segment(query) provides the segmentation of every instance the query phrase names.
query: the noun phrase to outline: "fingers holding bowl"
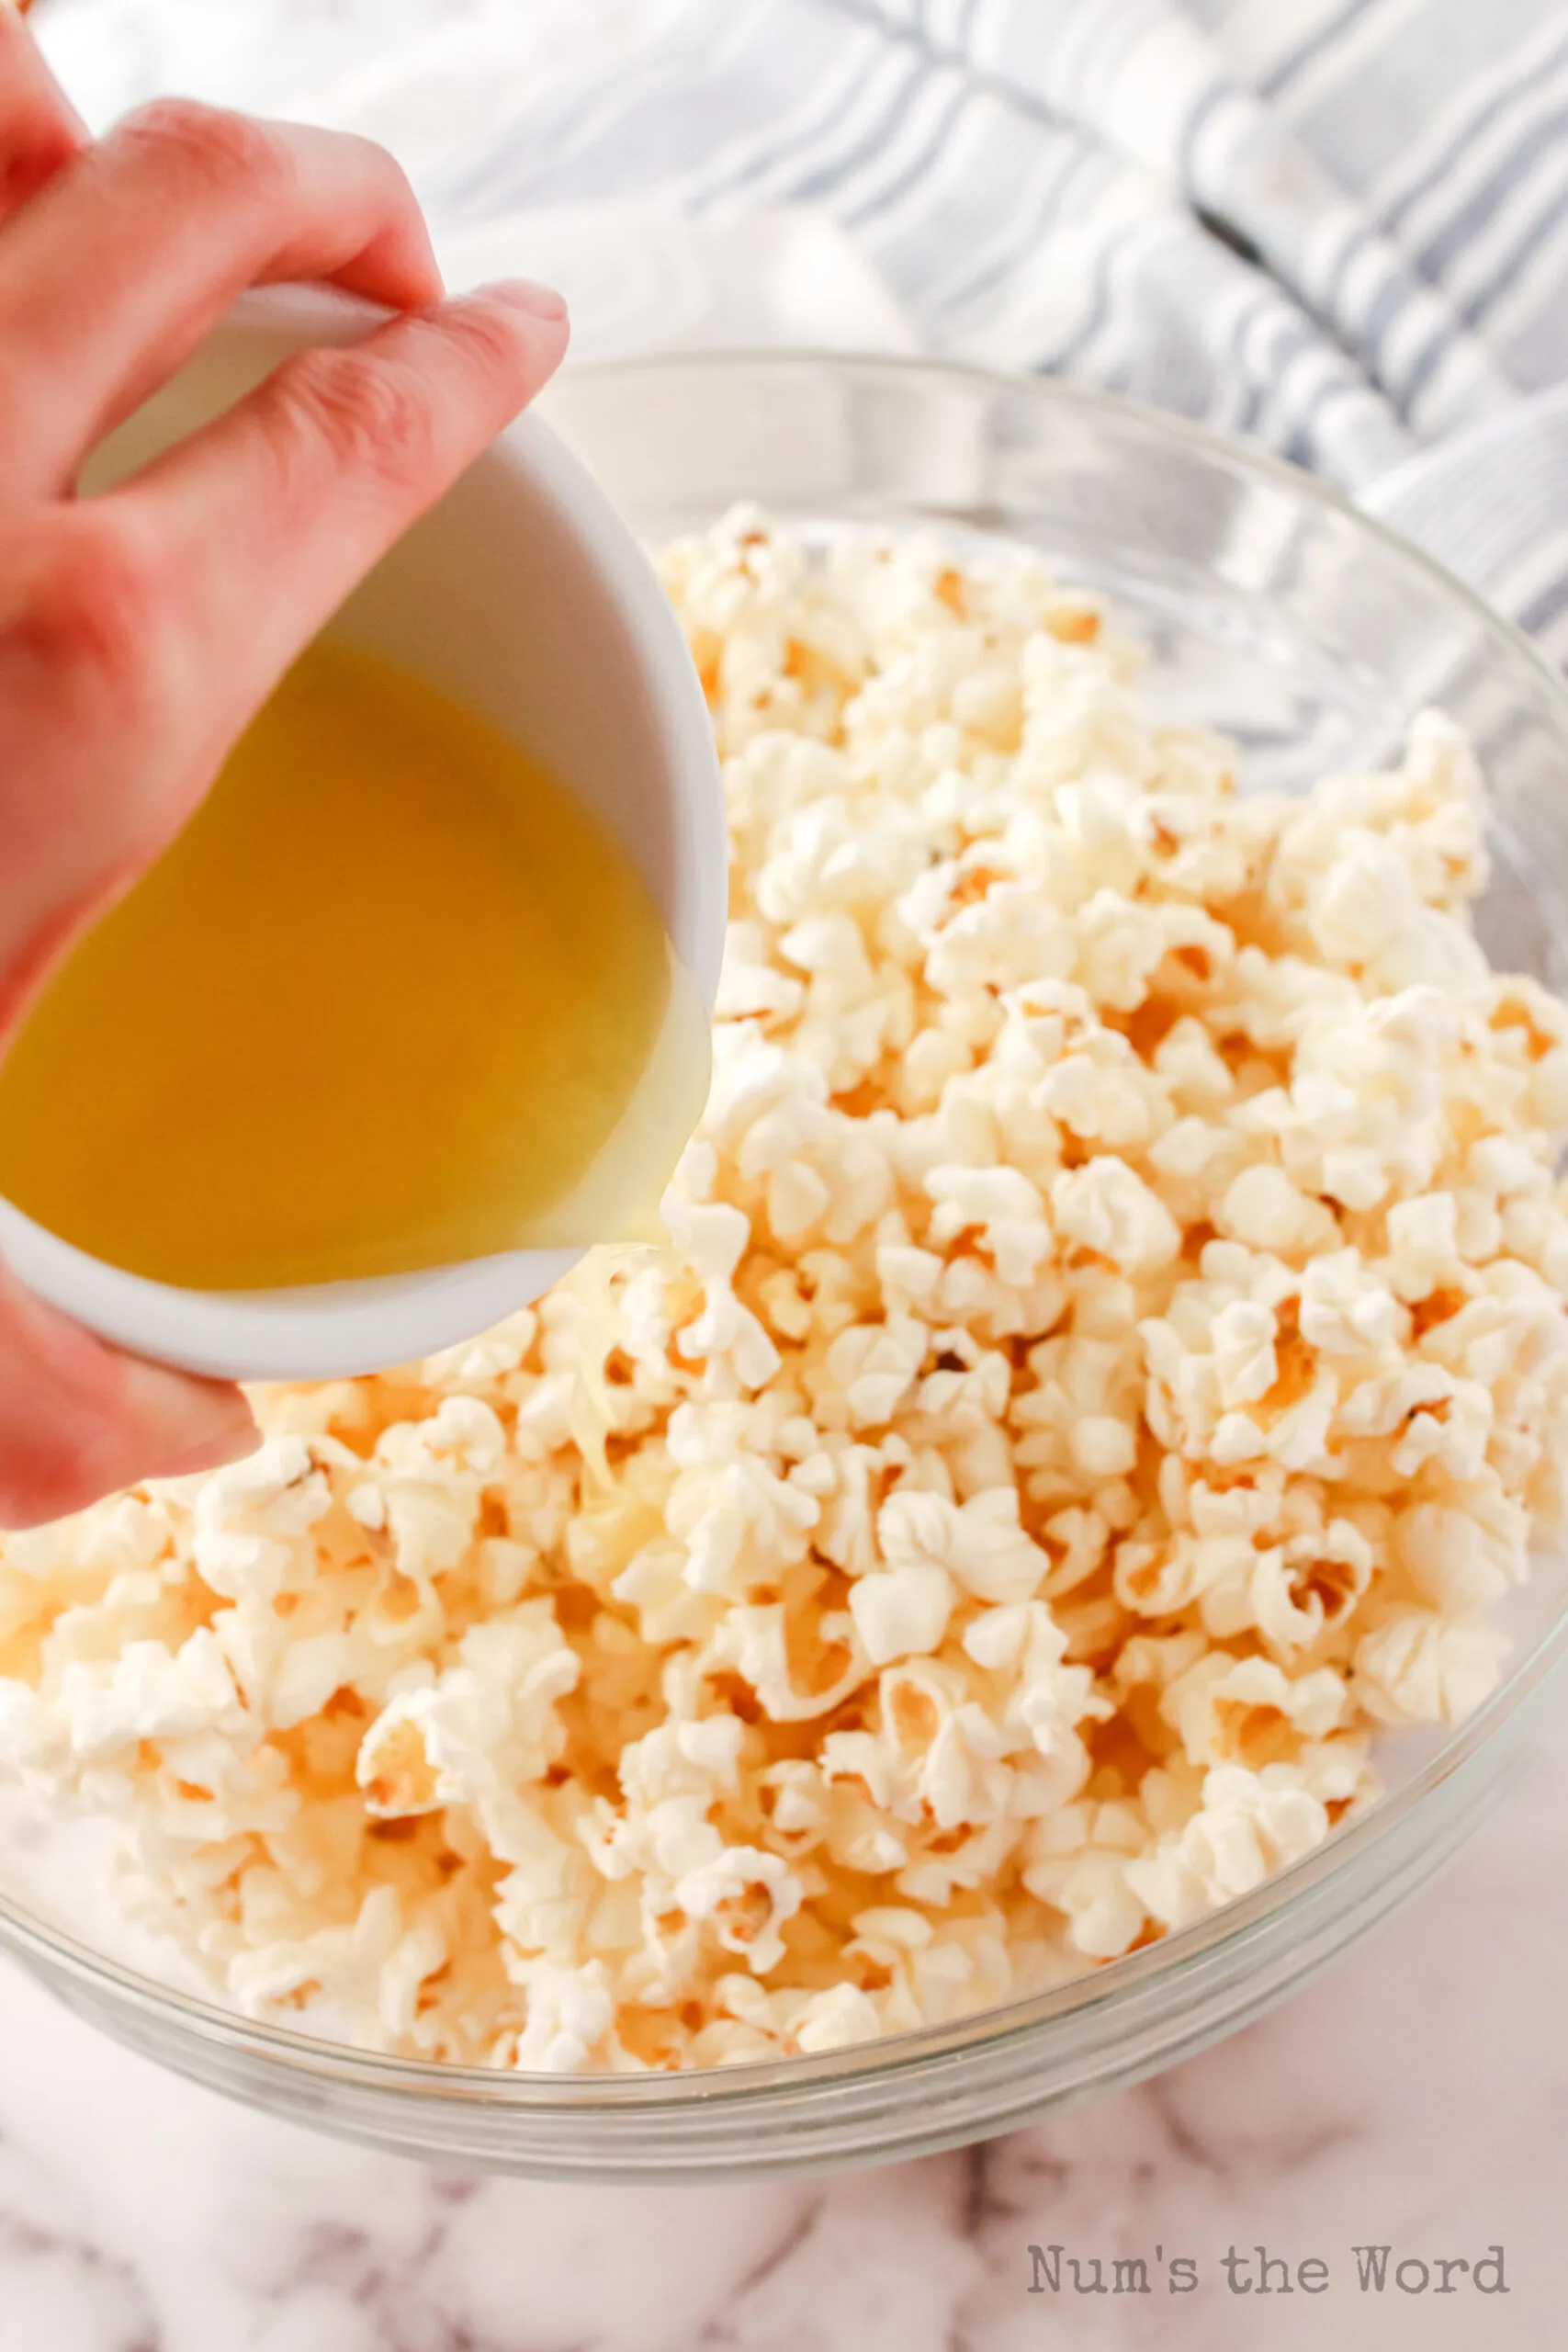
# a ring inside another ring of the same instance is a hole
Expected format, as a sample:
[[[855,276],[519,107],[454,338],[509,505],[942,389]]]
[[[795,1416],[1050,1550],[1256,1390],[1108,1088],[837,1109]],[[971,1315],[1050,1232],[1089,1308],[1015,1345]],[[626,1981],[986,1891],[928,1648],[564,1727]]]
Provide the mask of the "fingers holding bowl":
[[[160,550],[159,576],[179,587],[172,624],[181,650],[180,673],[209,681],[201,724],[225,741],[363,577],[538,392],[560,363],[570,334],[564,301],[548,290],[517,283],[480,290],[381,326],[354,345],[312,346],[289,358],[244,400],[97,502],[104,522]]]
[[[569,337],[563,303],[536,288],[512,288],[469,296],[380,326],[356,345],[309,347],[286,361],[243,401],[108,492],[31,512],[0,537],[0,823],[9,855],[0,902],[0,1038],[85,922],[157,854],[195,808],[233,742],[281,675],[368,571],[488,446],[555,370]]]
[[[422,214],[398,165],[369,143],[175,103],[142,111],[95,146],[59,92],[8,0],[0,0],[0,826],[8,852],[0,905],[0,1040],[85,923],[157,855],[198,802],[231,744],[280,675],[369,569],[548,380],[567,345],[565,304],[537,289],[513,286],[446,303]],[[206,1470],[251,1449],[255,1430],[242,1391],[126,1355],[31,1296],[0,1266],[0,1527],[36,1526],[132,1482]],[[246,287],[299,281],[333,283],[397,313],[356,344],[299,350],[236,406],[114,488],[73,496],[84,460],[110,430],[174,375]]]
[[[179,99],[140,109],[96,144],[82,145],[0,235],[0,344],[11,356],[6,390],[7,473],[13,486],[51,495],[68,488],[91,447],[179,367],[243,289],[259,283],[330,282],[395,310],[418,310],[439,301],[443,287],[421,210],[402,170],[384,150],[358,138],[263,121]]]
[[[149,1478],[183,1476],[217,1467],[254,1450],[258,1436],[249,1407],[240,1388],[172,1371],[112,1348],[26,1292],[0,1264],[0,1531],[36,1526],[81,1510],[108,1491]]]

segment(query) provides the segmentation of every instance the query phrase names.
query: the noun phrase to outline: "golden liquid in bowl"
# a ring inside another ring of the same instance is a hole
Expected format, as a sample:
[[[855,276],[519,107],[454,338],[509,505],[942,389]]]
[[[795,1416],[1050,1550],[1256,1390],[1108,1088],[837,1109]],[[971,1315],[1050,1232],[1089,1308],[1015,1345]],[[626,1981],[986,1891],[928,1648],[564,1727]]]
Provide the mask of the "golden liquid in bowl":
[[[321,642],[306,654],[249,727],[200,810],[159,862],[75,948],[31,1010],[0,1068],[0,1193],[42,1227],[114,1266],[193,1289],[262,1289],[400,1273],[513,1249],[642,1236],[706,1091],[708,1024],[636,863],[605,824],[512,741],[427,685],[344,645]]]

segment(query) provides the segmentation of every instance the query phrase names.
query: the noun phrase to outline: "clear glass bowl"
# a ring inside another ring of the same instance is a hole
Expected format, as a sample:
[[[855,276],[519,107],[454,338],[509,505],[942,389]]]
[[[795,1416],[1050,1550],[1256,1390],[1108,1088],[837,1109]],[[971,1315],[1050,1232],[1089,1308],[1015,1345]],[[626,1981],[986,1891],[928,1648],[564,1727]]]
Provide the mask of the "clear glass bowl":
[[[1438,702],[1472,730],[1494,784],[1495,882],[1482,910],[1481,931],[1495,959],[1568,984],[1568,691],[1521,638],[1424,557],[1301,473],[1156,413],[1057,385],[916,363],[772,356],[658,358],[570,376],[549,395],[548,411],[650,541],[706,522],[739,497],[817,530],[852,520],[938,528],[969,549],[1021,541],[1048,553],[1064,576],[1104,590],[1155,649],[1150,687],[1167,712],[1220,725],[1243,744],[1242,783],[1293,786],[1394,753],[1416,710]],[[560,2178],[728,2179],[915,2154],[987,2135],[1169,2065],[1258,2015],[1345,1951],[1451,1856],[1519,1766],[1551,1671],[1568,1645],[1568,1559],[1552,1553],[1517,1601],[1514,1672],[1490,1702],[1451,1736],[1391,1738],[1382,1758],[1390,1793],[1307,1860],[1208,1920],[1051,1994],[944,2027],[824,2056],[702,2074],[603,2078],[526,2076],[385,2059],[247,2019],[160,1985],[95,1949],[66,1900],[43,1905],[0,1857],[0,1940],[74,2009],[152,2058],[260,2107],[408,2154]]]

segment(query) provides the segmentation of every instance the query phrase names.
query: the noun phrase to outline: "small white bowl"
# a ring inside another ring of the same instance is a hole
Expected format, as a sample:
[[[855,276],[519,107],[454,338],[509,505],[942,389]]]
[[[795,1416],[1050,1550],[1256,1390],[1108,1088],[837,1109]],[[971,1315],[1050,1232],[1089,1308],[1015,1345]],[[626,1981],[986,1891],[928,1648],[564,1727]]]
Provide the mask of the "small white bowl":
[[[705,704],[678,625],[639,543],[579,461],[538,418],[527,415],[502,435],[378,566],[333,621],[333,634],[388,657],[483,716],[536,755],[606,820],[632,852],[660,910],[675,953],[712,1009],[722,950],[727,905],[727,844],[720,782]],[[205,1374],[254,1379],[342,1377],[411,1361],[472,1335],[541,1295],[576,1261],[578,1250],[516,1251],[397,1277],[265,1292],[202,1293],[144,1280],[82,1253],[0,1200],[0,1254],[28,1287],[106,1338],[137,1352]],[[95,459],[86,486],[100,489],[236,401],[291,351],[310,343],[355,341],[381,315],[342,298],[289,289],[246,297],[176,379],[118,431]]]

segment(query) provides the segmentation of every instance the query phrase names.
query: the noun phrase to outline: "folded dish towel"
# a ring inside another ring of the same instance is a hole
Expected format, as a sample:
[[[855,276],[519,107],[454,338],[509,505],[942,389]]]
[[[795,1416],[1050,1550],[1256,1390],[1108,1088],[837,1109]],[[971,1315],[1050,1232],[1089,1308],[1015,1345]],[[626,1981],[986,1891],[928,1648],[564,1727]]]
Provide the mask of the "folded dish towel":
[[[1545,394],[1568,375],[1568,17],[1554,0],[574,0],[570,10],[505,0],[45,0],[39,26],[84,106],[99,119],[159,86],[348,124],[388,139],[413,172],[456,277],[506,266],[559,278],[574,300],[580,359],[652,345],[798,343],[925,350],[1085,378],[1264,440],[1413,528],[1563,654],[1568,649],[1568,411]]]

